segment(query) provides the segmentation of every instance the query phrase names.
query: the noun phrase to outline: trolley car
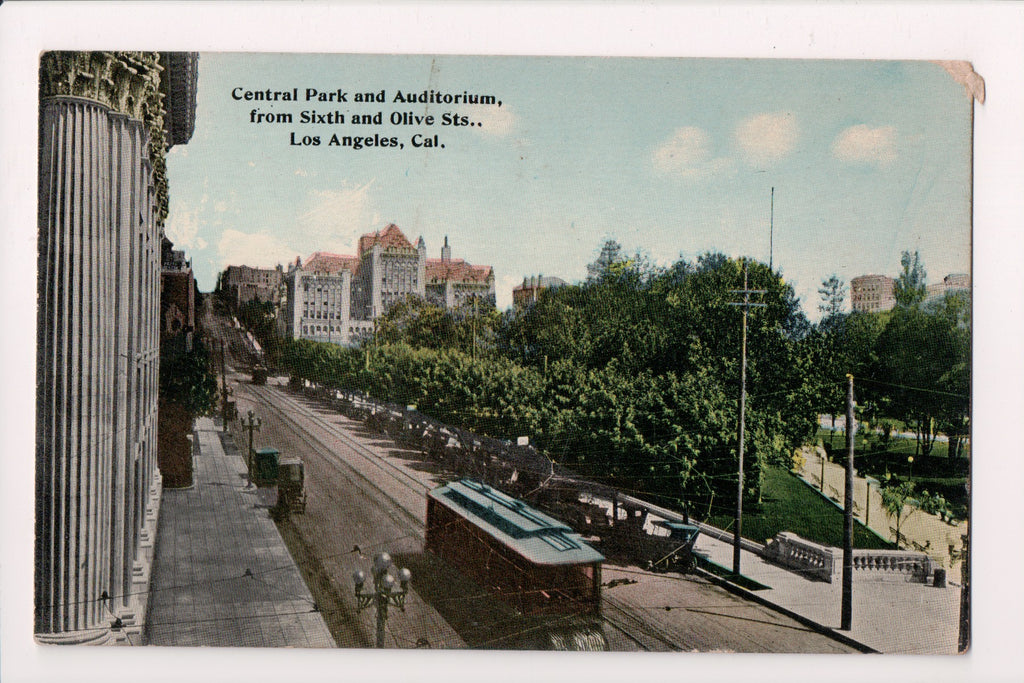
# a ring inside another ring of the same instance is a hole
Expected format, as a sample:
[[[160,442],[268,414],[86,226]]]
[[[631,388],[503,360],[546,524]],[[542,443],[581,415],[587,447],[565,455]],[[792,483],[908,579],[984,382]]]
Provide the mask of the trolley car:
[[[549,622],[560,626],[548,632],[548,641],[533,646],[563,649],[606,649],[607,645],[600,624],[602,555],[588,545],[567,525],[486,485],[470,479],[463,479],[429,492],[427,502],[426,548],[526,617],[555,617]]]

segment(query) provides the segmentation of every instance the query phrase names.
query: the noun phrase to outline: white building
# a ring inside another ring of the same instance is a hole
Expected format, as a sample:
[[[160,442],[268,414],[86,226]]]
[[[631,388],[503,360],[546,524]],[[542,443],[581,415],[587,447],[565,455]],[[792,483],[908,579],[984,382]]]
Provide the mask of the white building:
[[[461,259],[452,260],[446,238],[441,259],[427,259],[425,244],[421,236],[414,247],[397,226],[391,224],[379,231],[363,235],[359,241],[359,254],[355,257],[316,251],[304,264],[299,260],[289,268],[285,277],[286,289],[279,327],[285,337],[351,345],[373,334],[375,319],[386,312],[397,302],[408,296],[419,296],[451,309],[473,296],[494,304],[494,275],[491,266],[473,266]]]

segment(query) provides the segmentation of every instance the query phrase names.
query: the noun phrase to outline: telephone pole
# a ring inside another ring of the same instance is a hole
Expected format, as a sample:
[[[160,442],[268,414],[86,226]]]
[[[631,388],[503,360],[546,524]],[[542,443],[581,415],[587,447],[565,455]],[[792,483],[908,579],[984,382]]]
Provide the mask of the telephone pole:
[[[770,227],[770,243],[769,266],[769,270],[772,270],[773,262],[773,227],[774,219],[773,221],[774,213],[774,186],[771,189]]]
[[[226,383],[226,367],[225,346],[223,338],[220,339],[221,361],[222,393],[222,429],[225,433],[228,429],[228,423],[231,417],[229,410],[229,402],[228,398],[230,393]]]
[[[746,370],[747,358],[746,351],[747,329],[747,318],[750,307],[766,307],[765,303],[754,303],[750,301],[750,294],[764,294],[767,290],[751,290],[748,286],[748,269],[744,260],[744,284],[742,290],[730,290],[732,294],[743,294],[743,301],[727,304],[733,306],[741,306],[743,310],[742,324],[741,379],[738,457],[738,480],[736,508],[734,524],[733,572],[736,576],[740,575],[741,559],[742,504],[744,485],[745,406],[746,402]]]
[[[854,517],[853,513],[854,493],[854,447],[855,442],[854,393],[854,378],[852,374],[846,374],[848,382],[846,424],[847,458],[845,473],[845,488],[843,548],[842,596],[841,613],[841,629],[847,631],[852,629],[852,598]]]

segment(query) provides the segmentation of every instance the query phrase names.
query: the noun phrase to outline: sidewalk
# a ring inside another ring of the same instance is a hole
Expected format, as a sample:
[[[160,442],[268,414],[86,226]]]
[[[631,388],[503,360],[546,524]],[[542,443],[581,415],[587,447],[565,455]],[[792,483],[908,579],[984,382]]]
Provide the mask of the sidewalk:
[[[148,644],[174,646],[273,647],[332,647],[336,646],[321,615],[314,611],[314,600],[255,488],[246,489],[246,468],[241,458],[225,455],[213,420],[200,417],[194,427],[195,486],[185,490],[164,490],[158,530],[150,612],[146,631]]]
[[[771,588],[754,592],[758,597],[847,636],[882,653],[903,654],[956,654],[959,630],[959,586],[936,588],[929,584],[854,580],[852,595],[852,629],[848,632],[840,631],[842,584],[807,579],[798,574],[767,562],[755,553],[742,550],[741,555],[741,574]],[[722,566],[732,569],[733,549],[731,543],[714,539],[702,533],[697,540],[695,551]]]

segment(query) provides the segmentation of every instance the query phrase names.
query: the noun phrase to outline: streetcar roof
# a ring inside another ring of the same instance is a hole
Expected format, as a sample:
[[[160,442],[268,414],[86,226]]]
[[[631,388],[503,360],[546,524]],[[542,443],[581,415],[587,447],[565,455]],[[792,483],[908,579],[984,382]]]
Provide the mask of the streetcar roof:
[[[472,523],[506,546],[512,549],[534,564],[545,565],[588,564],[603,561],[604,557],[590,546],[566,524],[488,486],[473,480],[463,479],[429,492],[431,498]]]

